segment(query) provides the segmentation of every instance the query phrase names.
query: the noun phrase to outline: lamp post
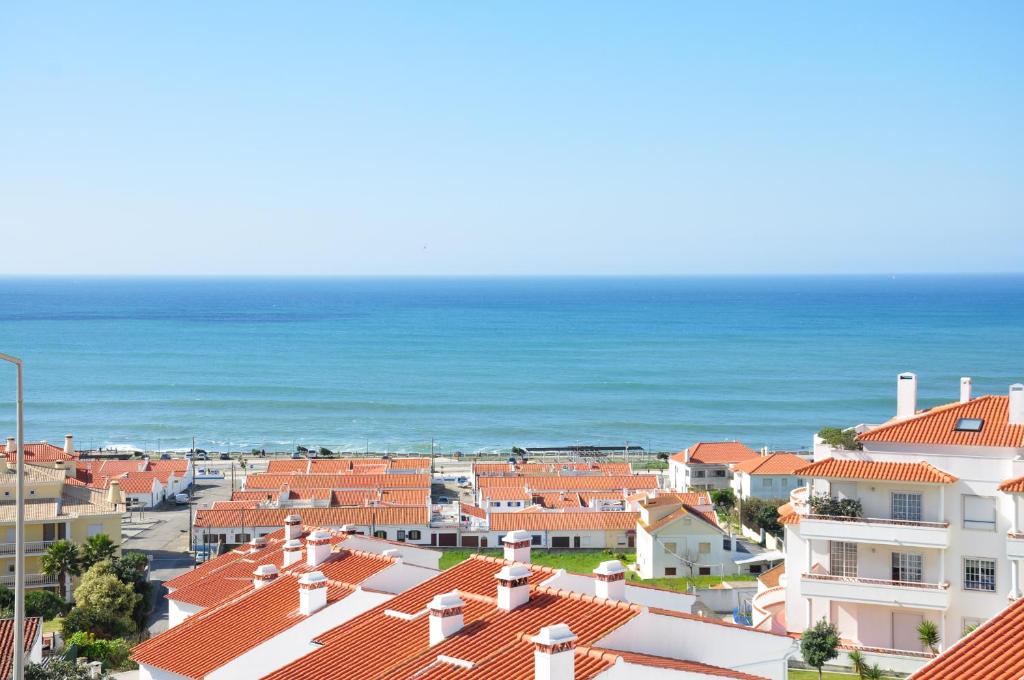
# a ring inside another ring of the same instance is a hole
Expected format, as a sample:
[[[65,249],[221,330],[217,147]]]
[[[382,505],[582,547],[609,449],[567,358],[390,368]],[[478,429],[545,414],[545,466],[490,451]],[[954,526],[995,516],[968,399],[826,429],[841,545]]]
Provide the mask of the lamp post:
[[[14,649],[13,680],[24,680],[24,622],[25,618],[24,603],[25,582],[24,503],[24,447],[23,388],[23,364],[22,360],[12,356],[0,353],[0,359],[16,365],[17,374],[16,401],[16,434],[17,440],[16,463],[16,505],[15,558]]]

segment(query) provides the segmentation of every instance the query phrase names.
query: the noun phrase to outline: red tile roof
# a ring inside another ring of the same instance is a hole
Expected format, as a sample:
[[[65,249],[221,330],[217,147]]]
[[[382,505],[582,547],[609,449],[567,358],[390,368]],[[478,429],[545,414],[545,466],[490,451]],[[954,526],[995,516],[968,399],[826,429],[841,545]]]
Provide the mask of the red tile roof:
[[[25,463],[32,463],[51,462],[59,460],[73,460],[79,457],[78,451],[73,455],[69,455],[65,453],[62,447],[55,446],[46,442],[39,442],[35,443],[24,443]],[[5,450],[6,459],[11,462],[16,462],[16,452],[7,453]]]
[[[725,678],[733,680],[768,680],[763,676],[756,676],[743,672],[696,662],[633,652],[595,648],[591,648],[583,653],[598,654],[610,660],[620,658],[627,663],[658,668],[665,668],[673,670]]]
[[[777,511],[779,515],[779,524],[786,525],[798,524],[801,516],[793,507],[790,503],[786,503],[778,508]]]
[[[474,463],[472,469],[475,475],[496,475],[500,476],[529,475],[543,475],[560,474],[564,472],[585,472],[608,475],[627,475],[632,474],[631,466],[624,462],[617,462],[596,463],[518,463],[513,467],[508,463]]]
[[[292,489],[311,489],[315,488],[336,489],[381,489],[404,488],[429,488],[431,484],[430,475],[414,474],[385,474],[371,475],[351,474],[347,475],[335,474],[280,474],[259,473],[247,476],[245,490],[255,490],[266,489],[277,490],[286,484]]]
[[[1024,477],[1020,477],[1008,480],[1001,483],[998,488],[1002,491],[1009,493],[1024,493]]]
[[[538,531],[622,531],[635,529],[639,512],[603,511],[570,511],[566,512],[552,511],[548,512],[518,513],[514,512],[491,512],[489,522],[489,530],[494,531],[511,531],[515,530]]]
[[[486,519],[487,515],[485,510],[475,505],[467,503],[460,503],[460,512],[465,515],[482,519]]]
[[[885,442],[966,446],[989,446],[1019,448],[1024,447],[1024,424],[1009,424],[1008,396],[984,395],[965,403],[955,402],[923,411],[908,419],[891,421],[858,436],[861,442]],[[981,419],[985,422],[979,432],[958,431],[953,429],[960,418]]]
[[[754,457],[733,465],[733,470],[744,472],[750,475],[793,475],[795,471],[807,465],[807,460],[791,453],[777,453],[766,456]]]
[[[293,514],[301,516],[304,524],[331,527],[339,527],[345,524],[365,526],[375,525],[380,526],[429,525],[429,509],[425,506],[383,506],[381,507],[330,507],[308,508],[266,508],[231,510],[208,509],[198,510],[193,525],[198,528],[213,527],[259,527],[282,526],[286,516]]]
[[[0,619],[0,678],[10,678],[12,670],[14,646],[14,636],[15,628],[13,619]],[[24,651],[28,654],[31,650],[43,621],[38,617],[26,617],[24,624]]]
[[[1012,603],[1000,613],[961,639],[922,668],[910,676],[909,680],[1018,680],[1024,676],[1024,598]]]
[[[672,459],[683,463],[687,462],[687,453],[689,453],[689,462],[697,464],[720,464],[737,463],[760,455],[756,451],[736,441],[727,441],[723,442],[699,442],[690,447],[673,455]]]
[[[498,487],[492,487],[480,490],[481,495],[484,500],[498,501],[517,500],[532,501],[533,495],[526,491],[524,487],[520,486],[515,487],[509,486],[500,486]]]
[[[533,492],[623,490],[657,489],[659,485],[657,476],[648,474],[639,474],[635,475],[547,475],[504,477],[478,477],[478,485],[481,491],[489,491],[496,488],[525,488]]]
[[[933,466],[924,460],[912,463],[869,461],[833,458],[828,458],[795,470],[795,474],[802,477],[817,478],[855,479],[943,484],[953,484],[958,478]]]
[[[320,636],[322,647],[265,677],[271,680],[310,680],[352,677],[379,678],[435,678],[461,677],[466,672],[437,662],[439,655],[473,662],[475,677],[497,680],[533,678],[532,649],[522,641],[521,634],[535,635],[542,626],[566,623],[577,636],[579,644],[590,644],[627,622],[642,610],[637,606],[554,589],[537,587],[536,582],[550,576],[549,571],[530,566],[531,599],[529,603],[511,612],[498,611],[495,602],[495,575],[504,562],[475,556],[416,587]],[[386,610],[413,613],[422,611],[433,596],[457,589],[465,602],[463,632],[432,647],[428,646],[428,617],[422,616],[409,620],[387,615]],[[589,671],[605,667],[586,661]]]

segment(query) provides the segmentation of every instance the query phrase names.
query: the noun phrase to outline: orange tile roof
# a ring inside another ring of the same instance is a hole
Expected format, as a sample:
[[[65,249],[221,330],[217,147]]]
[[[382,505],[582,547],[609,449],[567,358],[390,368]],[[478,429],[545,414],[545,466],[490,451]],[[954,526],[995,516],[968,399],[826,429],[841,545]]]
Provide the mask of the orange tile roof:
[[[779,585],[780,578],[785,572],[785,562],[781,562],[781,563],[770,569],[762,573],[758,576],[758,580],[767,588],[773,588]]]
[[[73,460],[78,458],[78,452],[73,455],[69,455],[65,453],[62,447],[55,446],[46,442],[38,442],[36,443],[24,443],[23,446],[25,454],[25,463],[32,463],[51,462],[59,460]],[[16,462],[16,452],[7,453],[5,450],[6,461]]]
[[[602,531],[622,531],[635,529],[639,512],[578,511],[563,512],[553,511],[549,512],[517,513],[513,512],[491,512],[489,522],[490,531],[511,531],[515,530],[538,531],[585,531],[589,530]]]
[[[638,665],[667,669],[726,678],[733,680],[768,680],[763,676],[757,676],[739,671],[686,660],[682,660],[634,652],[629,652],[607,649],[591,648],[583,653],[599,654],[610,660],[620,658],[627,663]]]
[[[856,479],[944,484],[953,484],[958,478],[935,467],[926,461],[912,462],[889,462],[828,458],[798,469],[793,473],[801,477],[820,478]]]
[[[526,680],[533,677],[532,649],[522,643],[521,634],[536,634],[541,627],[561,623],[569,625],[581,645],[593,643],[639,614],[641,607],[537,586],[537,581],[550,577],[550,571],[527,565],[530,570],[531,598],[529,603],[511,612],[498,611],[495,602],[495,575],[504,562],[474,556],[416,587],[322,635],[317,640],[322,647],[265,677],[271,680],[325,680],[344,677],[386,678],[444,678],[460,676],[466,672],[436,663],[439,655],[473,662],[475,676],[492,680]],[[449,592],[457,588],[464,601],[464,627],[462,632],[432,647],[428,646],[428,617],[422,616],[409,620],[387,615],[385,610],[413,613],[421,611],[434,595]],[[523,656],[511,663],[507,658],[517,654]]]
[[[390,459],[390,468],[395,469],[418,469],[422,470],[431,468],[430,459],[425,457],[395,457]]]
[[[15,627],[13,618],[0,619],[0,678],[10,678],[13,664],[14,638]],[[30,652],[35,641],[37,633],[42,623],[41,617],[26,617],[24,621],[24,650],[26,654]]]
[[[515,500],[520,500],[531,501],[533,496],[522,487],[502,486],[504,487],[493,487],[485,489],[481,489],[480,493],[484,500],[498,501]]]
[[[646,501],[640,501],[643,506],[670,504],[678,504],[678,509],[672,511],[667,515],[649,525],[644,525],[648,531],[656,531],[684,516],[689,515],[695,516],[721,531],[716,514],[711,510],[699,510],[686,503],[679,500],[678,496],[689,495],[691,494],[665,494]]]
[[[957,642],[910,676],[910,680],[1018,680],[1024,676],[1024,598],[1012,603],[1000,613]]]
[[[779,523],[785,525],[798,524],[800,520],[800,516],[790,503],[786,503],[778,508],[777,511],[779,515]]]
[[[861,442],[887,442],[965,446],[986,446],[1024,448],[1024,424],[1009,424],[1008,396],[984,395],[965,403],[955,402],[923,411],[908,419],[891,421],[858,436]],[[953,428],[960,418],[983,419],[984,423],[980,432],[957,431]]]
[[[998,489],[1008,493],[1024,493],[1024,477],[1017,477],[1019,478],[1010,479],[1003,482],[999,485]]]
[[[277,459],[269,461],[266,472],[270,474],[281,474],[304,473],[308,470],[309,459]]]
[[[482,491],[502,487],[526,488],[533,492],[556,491],[590,491],[626,489],[630,491],[645,489],[657,489],[659,485],[657,476],[648,474],[631,475],[547,475],[504,477],[480,477],[477,484]]]
[[[744,472],[750,475],[793,475],[795,471],[807,465],[807,460],[791,453],[777,453],[766,456],[754,457],[733,465],[733,470]]]
[[[258,491],[235,491],[232,493],[231,500],[236,501],[241,501],[252,500],[261,502],[268,501],[275,501],[278,493],[266,490],[260,490]]]
[[[460,503],[460,512],[465,515],[482,519],[486,519],[487,515],[485,510],[475,505],[466,503]]]
[[[725,441],[721,442],[698,442],[687,449],[676,453],[671,458],[676,461],[686,463],[688,452],[690,463],[701,464],[722,464],[737,463],[747,459],[759,456],[756,451],[737,441]]]
[[[286,516],[293,514],[301,516],[304,524],[328,527],[339,527],[345,524],[388,526],[429,525],[429,509],[425,506],[383,506],[381,507],[326,507],[304,508],[265,508],[232,510],[202,509],[196,513],[194,524],[196,528],[217,527],[259,527],[282,526]]]
[[[614,462],[598,463],[517,463],[514,468],[508,463],[474,463],[472,469],[474,474],[481,475],[512,475],[541,475],[560,474],[566,471],[599,473],[606,475],[628,475],[633,473],[630,464],[623,462]]]
[[[131,494],[148,493],[152,492],[153,482],[153,477],[137,477],[132,476],[120,479],[119,480],[122,492]]]
[[[339,489],[378,489],[401,488],[429,488],[431,484],[430,475],[412,474],[387,474],[371,475],[351,474],[347,475],[333,474],[281,474],[257,473],[247,477],[245,486],[247,490],[271,489],[276,490],[287,484],[291,489],[314,488]]]

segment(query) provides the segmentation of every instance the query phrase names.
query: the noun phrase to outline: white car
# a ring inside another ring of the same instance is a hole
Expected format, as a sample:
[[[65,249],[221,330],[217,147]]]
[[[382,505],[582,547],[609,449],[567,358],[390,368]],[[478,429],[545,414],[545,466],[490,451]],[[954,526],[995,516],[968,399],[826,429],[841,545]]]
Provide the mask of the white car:
[[[174,496],[174,500],[176,504],[181,505],[189,503],[189,494],[185,493],[176,493]]]

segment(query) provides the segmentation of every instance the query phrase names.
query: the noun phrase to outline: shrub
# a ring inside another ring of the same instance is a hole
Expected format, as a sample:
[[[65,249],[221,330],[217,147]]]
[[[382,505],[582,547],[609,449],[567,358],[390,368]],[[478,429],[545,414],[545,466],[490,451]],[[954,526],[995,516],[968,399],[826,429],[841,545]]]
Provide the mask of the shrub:
[[[851,429],[844,429],[833,427],[824,427],[817,434],[824,442],[835,448],[840,448],[848,450],[856,450],[862,447],[856,439],[856,433]]]
[[[822,666],[838,656],[839,636],[837,626],[822,619],[811,627],[805,630],[800,640],[800,650],[803,660],[810,666],[817,669],[820,679],[822,674]]]
[[[92,680],[88,670],[85,666],[79,666],[74,662],[61,659],[52,659],[44,666],[40,664],[28,664],[25,668],[25,680]],[[108,674],[104,673],[100,676],[101,680],[109,678]]]
[[[45,590],[29,590],[25,596],[25,612],[28,617],[41,617],[45,620],[50,620],[63,615],[70,609],[70,605],[54,592]]]
[[[63,635],[68,638],[79,632],[89,632],[100,638],[109,639],[129,636],[135,633],[136,626],[130,617],[109,610],[85,606],[76,606],[70,610],[64,619],[62,626]]]
[[[782,499],[768,499],[751,498],[744,501],[741,505],[741,520],[744,525],[755,530],[764,529],[767,533],[778,534],[782,529],[778,521],[778,507],[787,502]]]
[[[711,499],[717,509],[722,510],[731,510],[736,504],[736,497],[732,488],[724,488],[711,491]]]
[[[68,646],[77,645],[78,655],[87,657],[91,661],[100,661],[105,668],[116,670],[125,670],[136,665],[130,661],[131,646],[122,638],[108,640],[99,638],[89,632],[79,631],[66,640]]]
[[[826,494],[813,495],[809,500],[809,504],[813,514],[823,515],[837,517],[863,517],[863,509],[861,501],[856,499],[842,499],[834,498]]]
[[[92,566],[83,576],[79,585],[74,592],[76,605],[80,607],[88,607],[105,610],[119,616],[131,616],[141,598],[132,585],[123,583],[117,576],[111,561],[102,561]]]

